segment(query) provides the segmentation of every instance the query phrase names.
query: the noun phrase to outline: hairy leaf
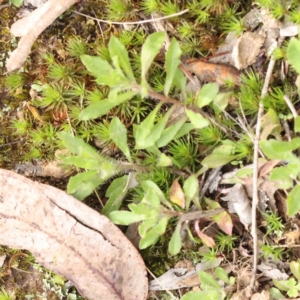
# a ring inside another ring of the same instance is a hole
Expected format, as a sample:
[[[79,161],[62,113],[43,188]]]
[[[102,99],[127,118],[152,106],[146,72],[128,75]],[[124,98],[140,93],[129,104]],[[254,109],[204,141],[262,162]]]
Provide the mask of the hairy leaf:
[[[132,161],[127,141],[127,130],[125,126],[120,120],[118,117],[114,117],[111,122],[109,128],[109,130],[110,136],[114,142],[120,149],[124,154],[130,163]]]
[[[160,50],[165,39],[165,33],[163,32],[156,32],[147,37],[147,38],[145,42],[142,47],[141,56],[141,66],[142,86],[143,86],[145,90],[147,86],[146,75],[155,57],[156,57]],[[142,96],[146,95],[145,91],[144,91]]]
[[[121,177],[114,179],[114,180],[110,185],[107,190],[105,196],[109,198],[108,199],[102,211],[100,212],[104,215],[108,215],[110,212],[118,210],[121,206],[124,198],[127,193],[127,188],[126,188],[128,180],[129,175],[125,175]]]
[[[177,40],[173,38],[171,43],[166,54],[166,72],[167,74],[165,83],[164,88],[164,95],[168,95],[169,92],[180,63],[180,56],[182,52],[180,48],[179,44]]]
[[[289,192],[287,199],[287,211],[289,216],[293,216],[294,215],[300,211],[300,200],[299,202],[300,194],[300,186],[298,185],[294,187],[292,191]]]
[[[200,129],[206,127],[210,125],[210,122],[200,114],[188,109],[185,109],[186,114],[189,118],[194,127],[195,128]]]
[[[179,253],[182,247],[182,242],[180,233],[181,229],[181,225],[178,223],[174,232],[169,243],[168,248],[169,252],[171,255],[175,255]]]
[[[73,195],[73,196],[79,200],[83,200],[93,192],[95,188],[96,188],[105,181],[98,174],[98,172],[93,170],[94,171],[88,171],[81,173],[78,174],[70,178],[67,189],[68,193]]]
[[[131,81],[135,82],[135,78],[130,64],[128,53],[124,45],[114,36],[113,35],[110,39],[109,46],[109,50],[111,57],[117,56],[118,58],[119,63],[121,67],[124,71],[127,76]]]
[[[300,47],[300,40],[293,37],[290,41],[288,45],[287,52],[287,58],[289,62],[292,66],[297,72],[299,75],[300,73],[300,63],[299,59]]]
[[[86,108],[82,110],[80,114],[79,115],[79,119],[83,121],[84,120],[96,119],[97,118],[108,113],[112,108],[121,104],[133,98],[139,92],[133,91],[129,91],[124,93],[118,94],[116,98],[112,100],[110,99],[106,99],[93,103]]]
[[[200,108],[209,104],[215,99],[218,93],[219,89],[219,85],[216,83],[207,83],[209,84],[205,84],[201,89],[198,95],[197,106]]]

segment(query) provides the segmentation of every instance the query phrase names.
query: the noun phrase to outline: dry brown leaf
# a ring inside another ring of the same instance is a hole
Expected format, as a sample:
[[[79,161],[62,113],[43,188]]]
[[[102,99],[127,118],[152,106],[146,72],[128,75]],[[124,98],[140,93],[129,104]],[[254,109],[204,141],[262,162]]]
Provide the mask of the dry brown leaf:
[[[263,292],[253,294],[250,299],[253,300],[268,300],[272,299],[269,291],[265,290],[261,291]]]
[[[224,201],[228,201],[228,209],[230,213],[236,213],[239,217],[241,222],[246,228],[252,223],[251,214],[251,209],[250,202],[244,189],[242,185],[238,183],[233,186],[230,191],[227,195],[221,198]]]
[[[90,300],[146,300],[148,288],[145,266],[138,252],[118,228],[106,218],[87,206],[68,195],[64,192],[53,187],[34,182],[11,171],[0,169],[0,244],[15,248],[26,249],[33,253],[37,260],[47,268],[66,277],[74,283],[82,295]]]
[[[233,48],[232,54],[233,62],[234,60],[234,65],[238,70],[243,69],[249,66],[255,62],[262,46],[265,40],[265,35],[260,34],[255,32],[246,32],[238,38]]]
[[[198,59],[191,59],[186,62],[184,66],[191,72],[198,76],[201,81],[206,82],[216,82],[220,84],[224,84],[226,80],[234,80],[235,84],[239,84],[240,80],[240,72],[233,67],[219,64],[204,62]]]
[[[300,229],[295,230],[297,231],[291,231],[286,233],[285,232],[283,236],[286,240],[286,244],[290,246],[293,245],[297,244],[299,242],[300,234]]]
[[[263,274],[269,278],[279,280],[287,280],[289,277],[289,275],[282,271],[278,269],[278,266],[273,262],[269,262],[265,261],[267,262],[261,262],[257,267]]]
[[[54,20],[58,17],[64,12],[72,5],[78,1],[76,0],[48,0],[48,1],[35,10],[26,17],[17,21],[13,24],[11,28],[11,32],[14,36],[21,37],[19,41],[18,46],[11,54],[6,64],[6,68],[8,72],[10,72],[21,67],[24,62],[27,58],[30,52],[32,46],[34,42],[41,33],[45,29],[54,22]]]
[[[192,270],[185,268],[173,268],[169,270],[165,273],[159,277],[151,281],[149,285],[149,290],[155,291],[162,290],[172,290],[187,287],[192,287],[200,284],[199,271],[205,270],[210,273],[214,269],[221,264],[222,258],[218,258],[215,262],[204,262],[197,264],[194,270]],[[222,267],[229,273],[232,271],[232,267],[230,265],[226,265]]]

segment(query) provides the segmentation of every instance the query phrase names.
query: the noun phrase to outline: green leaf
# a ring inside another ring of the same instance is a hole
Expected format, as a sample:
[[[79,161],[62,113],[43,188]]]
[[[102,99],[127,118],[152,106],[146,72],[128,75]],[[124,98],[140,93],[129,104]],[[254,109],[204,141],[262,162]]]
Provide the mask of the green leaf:
[[[204,289],[206,289],[206,287],[210,287],[216,289],[221,289],[220,285],[218,283],[213,277],[213,276],[204,271],[200,271],[199,273],[200,283],[201,281],[201,286],[204,285]]]
[[[141,240],[139,244],[139,248],[142,249],[144,249],[156,243],[156,242],[159,238],[159,237],[165,233],[169,218],[168,216],[165,216],[154,226],[149,230]]]
[[[117,95],[116,99],[113,99],[114,101],[111,99],[106,99],[93,103],[86,108],[82,110],[80,114],[79,115],[79,120],[83,121],[86,120],[95,119],[99,117],[108,113],[112,108],[121,104],[133,98],[139,92],[133,91],[129,91]]]
[[[198,113],[193,112],[193,111],[186,108],[185,110],[186,114],[190,120],[194,127],[195,128],[200,129],[208,126],[209,124],[210,126],[210,122],[200,114]]]
[[[174,139],[178,139],[187,134],[192,130],[195,128],[193,124],[191,123],[185,123],[178,132],[175,136]]]
[[[164,87],[164,94],[167,96],[169,92],[173,82],[177,70],[180,63],[180,57],[182,52],[179,45],[178,41],[174,38],[173,38],[171,43],[166,54],[166,62],[165,66],[167,75]]]
[[[179,120],[175,122],[177,123],[171,125],[163,131],[159,139],[156,144],[157,147],[160,148],[165,146],[174,139],[177,134],[182,127],[185,122],[186,122],[187,118],[186,115]]]
[[[91,194],[94,190],[96,188],[105,181],[99,176],[97,171],[86,171],[88,172],[80,173],[70,178],[67,188],[67,192],[72,195],[79,200],[83,200],[84,199]]]
[[[181,225],[182,224],[178,223],[170,241],[168,246],[168,250],[171,255],[175,255],[179,253],[182,247],[181,235],[180,234],[181,229]]]
[[[23,1],[24,0],[9,0],[10,3],[17,7],[20,7],[22,5]]]
[[[146,217],[143,215],[135,215],[134,213],[127,211],[112,211],[108,216],[109,219],[114,223],[120,225],[127,225],[145,220]]]
[[[148,219],[144,221],[139,225],[138,229],[139,233],[142,238],[145,237],[146,234],[149,230],[150,229],[155,225],[157,224],[158,220],[158,218],[150,218],[152,219]]]
[[[217,300],[221,300],[224,298],[220,298],[220,293],[219,293],[216,291],[209,291],[209,293],[206,291],[200,291],[196,292],[192,291],[187,293],[180,299],[183,300]]]
[[[205,84],[201,89],[198,95],[197,104],[198,107],[201,108],[211,103],[216,97],[219,91],[219,85],[216,83],[207,83],[209,84]]]
[[[173,165],[172,164],[172,159],[163,153],[161,153],[158,159],[158,161],[157,166],[161,167],[165,167]]]
[[[172,106],[172,107],[168,109],[167,113],[165,114],[163,118],[162,118],[154,125],[152,130],[147,139],[148,139],[148,144],[150,140],[151,142],[149,147],[151,147],[155,145],[155,144],[160,138],[167,123],[170,116],[173,112],[175,108],[175,106]]]
[[[287,189],[292,188],[294,184],[292,180],[296,179],[299,172],[299,164],[290,163],[285,166],[276,167],[276,168],[271,171],[270,176],[270,180],[272,181],[276,181],[276,187],[280,189]]]
[[[109,45],[108,46],[111,58],[112,57],[117,56],[118,58],[119,63],[121,67],[124,71],[128,78],[135,83],[135,79],[130,63],[128,53],[124,45],[114,36],[113,35],[110,39]]]
[[[162,46],[165,39],[165,33],[163,32],[156,32],[148,36],[145,42],[142,47],[141,54],[141,71],[142,81],[141,83],[144,88],[144,90],[147,86],[146,75],[155,57],[156,57],[160,50]],[[143,98],[146,95],[145,90],[141,93]]]
[[[113,180],[113,181],[108,188],[105,195],[108,199],[104,207],[101,212],[102,214],[107,216],[110,212],[118,210],[121,206],[124,198],[127,193],[127,189],[126,188],[129,175],[125,175],[121,177]]]
[[[283,299],[285,298],[279,290],[280,289],[275,288],[271,288],[270,291],[271,299]]]
[[[219,267],[218,266],[215,270],[215,272],[219,279],[228,284],[230,283],[229,278],[227,273],[223,268]]]
[[[151,229],[150,229],[142,239],[140,240],[139,245],[139,249],[144,249],[154,244],[158,241],[160,235],[156,232],[155,227]]]
[[[163,235],[165,233],[167,226],[168,222],[170,218],[169,216],[164,216],[166,217],[162,217],[158,223],[154,228],[159,235]]]
[[[93,147],[86,143],[85,143],[83,139],[76,137],[75,137],[71,134],[67,132],[59,132],[60,133],[57,133],[58,137],[62,140],[65,147],[71,152],[84,158],[86,158],[95,159],[101,162],[107,162],[107,160],[98,153]]]
[[[124,154],[130,163],[132,161],[129,148],[127,142],[127,130],[125,126],[120,120],[118,117],[114,117],[111,122],[109,128],[110,137],[119,148]]]
[[[290,268],[293,274],[297,279],[299,282],[300,280],[300,263],[295,261],[292,261],[290,264]]]
[[[268,135],[272,134],[276,139],[277,140],[281,140],[281,132],[282,130],[279,117],[278,116],[277,112],[272,109],[269,109],[267,113],[261,118],[261,127],[264,129],[261,135],[261,138],[262,140],[267,139]]]
[[[185,195],[186,201],[186,209],[190,209],[189,208],[191,201],[195,202],[200,202],[198,201],[197,201],[199,192],[199,184],[196,176],[195,175],[191,175],[188,179],[186,179],[183,186],[183,190]],[[198,204],[199,206],[199,203]]]
[[[142,121],[139,125],[134,125],[134,135],[136,143],[135,148],[136,149],[144,149],[150,147],[152,143],[154,145],[151,140],[147,140],[152,131],[154,127],[154,124],[157,113],[161,106],[161,103],[156,106],[156,107],[146,118],[146,119]]]
[[[294,278],[290,278],[292,279],[279,281],[274,279],[273,278],[273,282],[276,287],[283,291],[288,291],[296,285],[296,282]]]
[[[224,111],[225,109],[228,105],[229,100],[232,94],[232,92],[227,92],[225,93],[220,93],[214,98],[212,107],[213,107],[215,113],[218,114]]]
[[[91,158],[87,158],[80,156],[67,156],[69,157],[65,157],[61,158],[61,160],[64,164],[73,165],[79,168],[91,170],[97,170],[101,168],[102,164],[101,160],[100,163],[97,159]]]
[[[159,215],[159,211],[156,209],[154,209],[151,207],[146,203],[140,203],[138,204],[132,203],[128,205],[129,208],[134,214],[138,215],[142,215],[146,218],[155,218]]]
[[[212,153],[206,157],[205,157],[201,163],[205,168],[216,168],[225,165],[230,162],[234,160],[236,157],[235,155],[223,154],[223,155],[220,153],[214,153],[214,152]]]
[[[183,72],[179,69],[177,69],[176,72],[175,76],[173,80],[173,82],[174,86],[178,88],[181,92],[181,93],[183,100],[186,100],[187,98],[186,86],[187,84],[187,79]]]
[[[296,132],[300,132],[300,116],[297,116],[294,120],[294,131]]]
[[[294,187],[292,191],[289,192],[287,199],[287,211],[289,216],[293,216],[294,215],[300,211],[300,200],[299,202],[300,196],[300,186],[298,185]]]
[[[141,183],[141,185],[142,187],[146,193],[146,197],[148,192],[149,194],[150,195],[151,195],[150,193],[154,194],[158,197],[160,202],[172,210],[173,210],[172,206],[166,199],[164,194],[158,186],[153,182],[149,180],[146,180]],[[152,200],[151,197],[149,197],[145,198],[146,201],[152,204],[153,203],[153,199],[156,197],[152,196]],[[150,189],[149,193],[148,191]]]
[[[291,288],[287,293],[290,298],[294,298],[298,296],[299,296],[299,294],[297,288]]]
[[[260,146],[262,150],[267,157],[271,159],[277,159],[281,160],[294,161],[296,157],[290,152],[295,150],[300,147],[300,138],[295,138],[290,141],[278,141],[273,139],[260,141]]]
[[[161,208],[160,207],[160,198],[157,194],[155,189],[153,188],[148,188],[143,190],[145,190],[145,195],[142,200],[142,202],[146,202],[147,203],[153,207],[157,209]],[[142,186],[144,189],[143,185]]]
[[[95,57],[87,55],[81,55],[81,58],[82,62],[86,67],[97,79],[97,83],[103,85],[107,85],[112,88],[117,86],[120,85],[124,85],[128,84],[128,79],[122,74],[116,70],[105,60],[99,57]]]
[[[293,37],[290,41],[288,45],[287,52],[287,58],[292,67],[296,70],[299,75],[300,73],[300,62],[299,58],[300,48],[300,41],[297,39]]]

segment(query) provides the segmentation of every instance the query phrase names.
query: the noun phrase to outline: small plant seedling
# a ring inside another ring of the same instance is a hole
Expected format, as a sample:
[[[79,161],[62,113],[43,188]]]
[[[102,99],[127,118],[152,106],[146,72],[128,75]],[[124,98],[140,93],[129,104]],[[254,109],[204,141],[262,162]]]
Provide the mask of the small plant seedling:
[[[280,299],[279,296],[281,295],[280,291],[286,292],[289,297],[291,298],[295,298],[299,296],[300,288],[300,262],[299,260],[297,261],[292,261],[290,264],[290,268],[292,272],[294,277],[291,278],[287,280],[281,280],[281,281],[273,279],[273,283],[278,288],[272,288],[271,290],[271,294],[275,295],[274,296],[278,295],[278,298],[273,298],[276,299]]]
[[[281,217],[279,217],[273,212],[269,212],[271,213],[262,213],[262,214],[266,221],[267,225],[267,230],[266,235],[273,234],[275,234],[277,238],[280,238],[282,235],[284,231],[284,226],[282,223]]]
[[[204,271],[200,271],[199,276],[201,284],[201,292],[189,292],[182,297],[181,300],[193,300],[197,299],[210,300],[222,300],[226,298],[226,293],[223,288],[214,277],[210,274]],[[235,283],[235,277],[229,277],[226,271],[222,267],[217,267],[215,271],[216,277],[222,281],[222,282],[231,286]]]
[[[1,287],[0,294],[0,300],[14,300],[15,298],[14,294],[7,292],[4,287]]]

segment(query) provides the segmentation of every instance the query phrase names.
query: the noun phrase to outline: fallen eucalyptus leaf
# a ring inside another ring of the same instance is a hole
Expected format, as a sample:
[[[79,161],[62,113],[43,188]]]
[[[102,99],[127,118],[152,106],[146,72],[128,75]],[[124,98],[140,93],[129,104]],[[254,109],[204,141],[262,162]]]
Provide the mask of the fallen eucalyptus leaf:
[[[73,282],[82,295],[90,300],[146,300],[148,287],[145,266],[137,251],[118,228],[106,218],[84,204],[56,188],[32,181],[11,171],[0,169],[0,244],[15,248],[26,249],[33,253],[37,261],[47,268],[66,277]]]

